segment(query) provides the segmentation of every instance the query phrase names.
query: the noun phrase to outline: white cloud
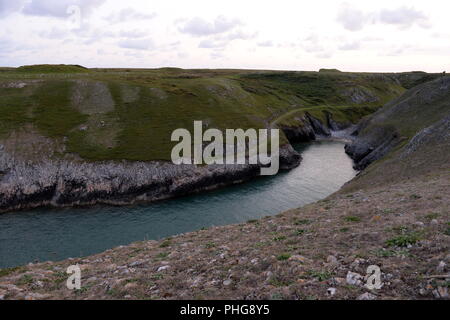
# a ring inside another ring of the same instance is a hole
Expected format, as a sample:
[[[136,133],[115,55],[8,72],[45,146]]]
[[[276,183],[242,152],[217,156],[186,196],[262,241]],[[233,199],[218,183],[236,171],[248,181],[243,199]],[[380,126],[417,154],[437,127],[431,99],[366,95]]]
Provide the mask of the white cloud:
[[[121,30],[119,34],[120,37],[131,38],[139,38],[147,36],[149,33],[148,31],[142,30],[135,29],[131,30]]]
[[[139,12],[132,8],[125,8],[118,12],[114,13],[113,13],[105,18],[108,22],[113,24],[126,22],[128,21],[149,20],[154,19],[157,15],[155,12],[151,13],[145,13]]]
[[[431,26],[430,22],[425,14],[413,8],[401,7],[396,9],[392,10],[385,9],[380,11],[379,16],[379,21],[382,23],[401,26],[401,27],[406,28],[410,27],[415,24],[419,25],[420,27],[427,28]]]
[[[224,33],[230,31],[239,26],[243,23],[237,19],[229,19],[223,16],[218,16],[213,22],[209,22],[201,18],[197,17],[190,20],[185,23],[179,29],[180,32],[188,34],[195,36],[205,36],[219,34]]]
[[[345,51],[356,50],[360,49],[361,45],[362,44],[358,41],[354,41],[352,42],[344,43],[344,44],[339,46],[339,49]]]
[[[73,6],[79,7],[81,11],[81,15],[89,15],[93,9],[103,4],[106,0],[32,0],[26,3],[22,11],[24,14],[36,16],[48,16],[61,18],[65,18],[71,15],[67,10]]]
[[[146,50],[152,50],[156,48],[155,44],[151,38],[146,38],[142,39],[127,39],[119,41],[119,47],[127,49]]]
[[[382,9],[378,11],[374,11],[364,12],[347,4],[343,4],[338,14],[337,21],[346,29],[352,31],[359,31],[369,24],[381,24],[396,25],[403,29],[406,29],[416,24],[423,28],[430,28],[431,24],[427,16],[422,12],[417,10],[412,7],[405,7],[405,6],[394,9]]]
[[[8,0],[0,0],[0,17],[2,17],[14,12],[20,11],[23,6],[24,2],[23,0],[12,0],[14,1]]]
[[[270,41],[265,41],[257,43],[258,46],[263,47],[273,47],[274,45],[273,41],[268,40]]]
[[[345,29],[352,31],[357,31],[361,30],[368,21],[369,17],[361,11],[352,7],[348,4],[344,4],[340,10],[338,14],[337,21],[343,25]]]
[[[201,48],[211,49],[212,48],[224,48],[227,44],[227,42],[218,40],[210,39],[205,39],[200,42],[198,47]]]

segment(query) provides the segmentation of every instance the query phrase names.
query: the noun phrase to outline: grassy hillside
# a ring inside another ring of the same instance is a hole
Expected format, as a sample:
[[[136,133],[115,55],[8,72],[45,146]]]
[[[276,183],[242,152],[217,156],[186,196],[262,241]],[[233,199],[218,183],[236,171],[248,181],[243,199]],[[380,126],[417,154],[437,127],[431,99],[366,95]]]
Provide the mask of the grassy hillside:
[[[341,72],[288,72],[233,70],[186,70],[174,68],[152,69],[88,69],[78,66],[56,65],[41,65],[9,69],[0,73],[0,145],[14,135],[21,135],[23,131],[49,139],[55,144],[53,155],[76,154],[91,161],[117,159],[140,160],[169,160],[173,144],[170,140],[171,134],[177,128],[192,128],[193,120],[203,120],[205,126],[219,128],[265,128],[277,117],[279,125],[294,124],[297,115],[306,111],[320,119],[328,112],[339,121],[355,122],[404,92],[404,88],[394,75],[345,73]]]
[[[363,122],[359,131],[358,140],[354,145],[361,148],[357,152],[362,152],[370,146],[373,153],[380,152],[383,158],[370,165],[352,184],[352,189],[386,184],[413,178],[420,174],[425,174],[444,169],[448,171],[450,147],[449,143],[448,124],[450,113],[450,76],[422,84],[409,90],[405,94],[389,103],[385,107]],[[387,144],[389,153],[384,156],[384,148]]]
[[[30,73],[37,73],[41,74],[50,73],[60,73],[64,74],[69,73],[83,73],[88,72],[90,71],[86,68],[78,65],[32,65],[28,66],[22,66],[16,69],[17,72]]]

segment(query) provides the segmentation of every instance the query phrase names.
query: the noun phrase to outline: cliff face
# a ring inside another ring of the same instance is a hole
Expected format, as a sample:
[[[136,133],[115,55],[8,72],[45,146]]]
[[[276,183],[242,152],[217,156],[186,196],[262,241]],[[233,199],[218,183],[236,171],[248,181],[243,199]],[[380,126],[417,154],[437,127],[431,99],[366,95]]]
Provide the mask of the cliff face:
[[[396,147],[401,147],[418,133],[428,127],[436,125],[450,114],[450,78],[446,77],[423,84],[413,88],[397,99],[391,102],[371,116],[360,123],[353,134],[358,137],[350,144],[346,146],[347,153],[355,160],[357,169],[366,169],[370,164],[386,155]]]
[[[0,212],[46,206],[62,207],[67,206],[101,204],[122,205],[137,202],[148,202],[180,196],[241,182],[259,176],[260,172],[260,165],[211,165],[207,166],[177,165],[167,162],[112,162],[93,163],[61,160],[57,161],[48,160],[33,164],[18,162],[2,152],[0,158]],[[294,168],[300,164],[301,156],[289,145],[284,145],[280,151],[280,168],[286,170]]]

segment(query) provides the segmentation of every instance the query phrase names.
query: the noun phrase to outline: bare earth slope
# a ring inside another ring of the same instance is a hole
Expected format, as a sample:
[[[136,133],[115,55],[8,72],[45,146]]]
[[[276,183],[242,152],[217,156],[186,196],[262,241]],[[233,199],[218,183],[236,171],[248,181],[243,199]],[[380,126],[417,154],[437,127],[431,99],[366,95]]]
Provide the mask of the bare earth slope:
[[[109,250],[101,254],[54,263],[49,262],[0,271],[0,297],[8,299],[229,299],[448,299],[450,231],[449,197],[450,187],[450,117],[450,89],[438,81],[425,84],[420,91],[415,88],[362,123],[359,134],[354,143],[347,148],[353,150],[359,145],[371,152],[376,151],[386,135],[378,135],[377,126],[384,115],[389,114],[391,132],[396,132],[403,138],[384,147],[388,150],[375,163],[368,162],[365,170],[339,192],[320,202],[272,217],[244,224],[221,227],[185,234],[161,241],[147,241]],[[79,263],[82,270],[82,290],[71,291],[66,288],[66,267]],[[378,265],[382,272],[383,287],[377,291],[364,288],[366,270],[369,265]],[[412,95],[417,97],[408,107],[404,105]]]

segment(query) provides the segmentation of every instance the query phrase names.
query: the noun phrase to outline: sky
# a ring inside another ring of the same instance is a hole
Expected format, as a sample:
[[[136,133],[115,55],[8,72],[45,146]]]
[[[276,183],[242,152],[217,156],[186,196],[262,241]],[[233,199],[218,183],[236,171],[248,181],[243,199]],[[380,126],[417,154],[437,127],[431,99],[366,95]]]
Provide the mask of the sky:
[[[391,72],[414,71],[441,72],[445,70],[450,71],[450,21],[449,17],[450,2],[446,0],[399,0],[355,1],[317,0],[313,1],[291,0],[145,0],[0,0],[0,66],[17,66],[35,64],[78,64],[88,67],[118,67],[141,68],[175,67],[186,68],[226,68],[280,70],[317,70],[321,68],[336,68],[343,71]]]

